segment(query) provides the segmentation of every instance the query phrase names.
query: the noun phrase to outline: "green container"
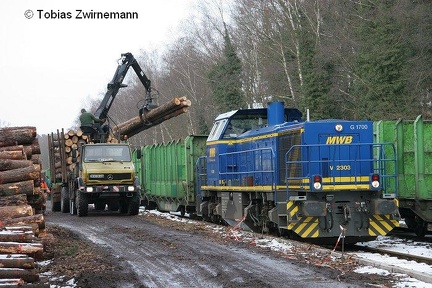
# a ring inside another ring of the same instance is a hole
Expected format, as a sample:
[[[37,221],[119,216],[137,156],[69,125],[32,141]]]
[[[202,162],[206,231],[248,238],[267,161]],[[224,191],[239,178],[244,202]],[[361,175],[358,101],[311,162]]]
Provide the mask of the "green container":
[[[412,218],[412,221],[422,224],[421,222],[432,222],[432,121],[423,121],[422,116],[418,116],[415,121],[400,120],[396,121],[380,121],[374,123],[374,130],[377,142],[393,142],[396,148],[398,162],[398,179],[399,193],[398,197],[399,201],[401,216],[405,218]]]
[[[184,141],[177,140],[162,144],[157,144],[146,146],[142,148],[142,157],[140,161],[141,172],[137,171],[141,178],[141,184],[149,207],[152,208],[156,205],[160,211],[183,212],[191,213],[195,212],[196,199],[195,174],[196,176],[195,165],[198,157],[205,155],[206,141],[208,136],[195,135],[186,137]]]

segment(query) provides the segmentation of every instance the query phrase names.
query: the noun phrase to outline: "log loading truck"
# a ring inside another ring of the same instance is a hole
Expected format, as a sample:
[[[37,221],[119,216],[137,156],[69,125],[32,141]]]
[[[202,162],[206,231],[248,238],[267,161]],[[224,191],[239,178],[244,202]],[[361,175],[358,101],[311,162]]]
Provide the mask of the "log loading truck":
[[[53,184],[52,189],[52,210],[67,213],[76,214],[81,217],[88,215],[88,205],[93,203],[96,210],[104,210],[107,205],[110,211],[120,210],[121,214],[138,215],[141,196],[141,191],[139,183],[135,174],[135,170],[131,155],[132,150],[129,144],[111,140],[112,136],[110,127],[104,123],[102,128],[86,126],[81,126],[76,134],[64,133],[63,129],[48,135],[48,141],[50,168],[50,179]],[[181,113],[173,114],[172,110],[160,109],[153,102],[151,91],[151,83],[131,53],[124,53],[120,59],[112,81],[108,84],[106,93],[94,115],[100,119],[107,119],[110,108],[120,88],[128,86],[122,83],[130,67],[133,68],[146,91],[144,104],[139,111],[139,123],[133,127],[133,132],[128,126],[114,135],[114,139],[127,139],[128,134],[134,135]],[[153,109],[158,113],[153,113],[160,117],[160,121],[150,122],[146,116]]]

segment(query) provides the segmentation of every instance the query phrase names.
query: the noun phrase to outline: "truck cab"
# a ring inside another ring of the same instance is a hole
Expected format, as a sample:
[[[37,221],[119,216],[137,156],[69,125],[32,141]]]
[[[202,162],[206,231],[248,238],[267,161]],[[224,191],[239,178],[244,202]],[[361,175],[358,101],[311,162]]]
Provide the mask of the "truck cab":
[[[108,143],[100,143],[96,144],[85,144],[80,147],[77,154],[79,156],[72,160],[76,163],[73,180],[74,178],[75,183],[69,187],[76,188],[69,192],[71,201],[72,213],[76,212],[80,216],[86,216],[88,212],[88,204],[94,204],[96,210],[104,210],[107,204],[109,210],[116,211],[120,209],[120,213],[127,213],[131,215],[137,215],[139,210],[140,198],[140,187],[136,178],[134,165],[132,161],[130,146],[125,143],[118,144]]]

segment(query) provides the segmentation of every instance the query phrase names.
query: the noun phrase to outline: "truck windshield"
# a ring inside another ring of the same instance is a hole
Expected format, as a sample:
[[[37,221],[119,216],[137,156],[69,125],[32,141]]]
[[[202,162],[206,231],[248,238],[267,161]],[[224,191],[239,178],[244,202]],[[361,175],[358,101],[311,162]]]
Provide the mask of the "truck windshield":
[[[86,146],[84,149],[84,162],[104,162],[108,161],[121,162],[127,162],[131,161],[130,151],[128,146],[104,145]]]

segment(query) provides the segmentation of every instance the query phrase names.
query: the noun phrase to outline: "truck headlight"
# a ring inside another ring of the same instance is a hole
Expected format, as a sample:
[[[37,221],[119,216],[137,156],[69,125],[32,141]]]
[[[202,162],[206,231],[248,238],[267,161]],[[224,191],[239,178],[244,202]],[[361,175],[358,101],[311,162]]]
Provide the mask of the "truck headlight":
[[[133,186],[128,186],[128,191],[131,192],[135,191],[135,187]]]
[[[93,192],[93,187],[86,187],[86,192]]]

